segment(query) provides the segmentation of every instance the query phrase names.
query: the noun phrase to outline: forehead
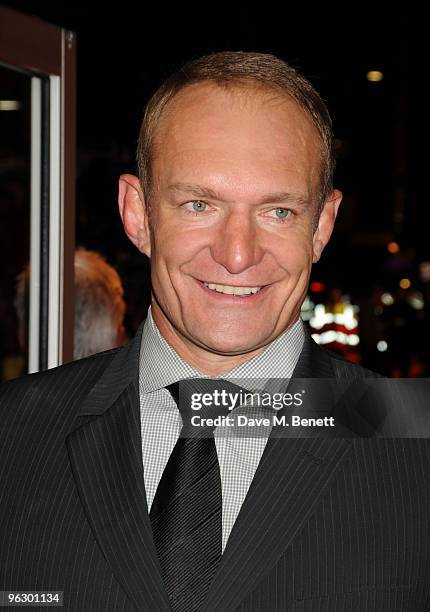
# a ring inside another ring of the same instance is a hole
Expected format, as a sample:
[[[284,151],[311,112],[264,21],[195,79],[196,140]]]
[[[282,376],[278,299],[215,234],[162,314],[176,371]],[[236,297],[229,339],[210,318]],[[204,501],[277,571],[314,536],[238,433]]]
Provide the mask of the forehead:
[[[250,87],[221,87],[211,83],[200,83],[186,87],[177,94],[164,111],[157,129],[153,153],[154,178],[161,173],[190,172],[197,175],[212,167],[214,171],[222,169],[230,173],[240,175],[242,181],[262,173],[273,179],[276,174],[293,168],[296,175],[309,182],[318,181],[320,166],[320,139],[318,131],[304,110],[287,94]]]

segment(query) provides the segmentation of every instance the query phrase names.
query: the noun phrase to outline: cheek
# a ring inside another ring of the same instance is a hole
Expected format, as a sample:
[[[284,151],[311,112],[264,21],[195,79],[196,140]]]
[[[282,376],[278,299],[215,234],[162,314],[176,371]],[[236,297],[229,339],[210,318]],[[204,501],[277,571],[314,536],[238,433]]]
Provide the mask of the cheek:
[[[159,275],[168,275],[172,277],[179,274],[182,268],[187,266],[189,262],[197,261],[201,252],[207,244],[205,237],[196,232],[184,231],[179,231],[176,227],[171,230],[157,233],[154,243],[154,248],[151,257],[151,264]]]
[[[154,240],[153,254],[157,262],[175,260],[177,260],[187,243],[184,235],[175,228],[173,224],[169,224],[159,219],[157,224],[154,228],[153,234]]]
[[[304,240],[301,238],[292,236],[290,239],[284,240],[278,245],[272,245],[270,250],[278,265],[286,271],[290,277],[299,275],[305,270],[310,269],[312,262],[312,255],[313,253],[311,240]]]

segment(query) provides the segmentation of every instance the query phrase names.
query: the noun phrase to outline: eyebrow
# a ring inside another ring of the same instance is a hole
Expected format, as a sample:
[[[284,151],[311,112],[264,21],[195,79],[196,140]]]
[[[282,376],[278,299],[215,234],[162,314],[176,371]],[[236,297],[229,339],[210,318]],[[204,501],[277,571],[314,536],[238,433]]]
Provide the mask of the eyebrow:
[[[208,187],[196,184],[184,183],[179,182],[169,185],[167,190],[171,191],[190,194],[196,197],[206,197],[222,201],[223,199],[219,193]],[[309,198],[305,197],[302,195],[289,192],[276,192],[265,195],[258,203],[259,205],[264,204],[270,204],[293,203],[305,207],[309,205]]]

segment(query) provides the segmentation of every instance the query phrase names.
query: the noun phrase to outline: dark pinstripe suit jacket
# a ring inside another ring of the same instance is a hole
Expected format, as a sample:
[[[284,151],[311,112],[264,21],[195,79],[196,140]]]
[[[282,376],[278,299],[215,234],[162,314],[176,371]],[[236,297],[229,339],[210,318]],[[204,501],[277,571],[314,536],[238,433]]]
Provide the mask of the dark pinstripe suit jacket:
[[[64,590],[65,609],[79,612],[112,611],[168,612],[169,604],[160,575],[147,510],[142,469],[138,385],[139,334],[128,346],[3,385],[0,396],[0,590]],[[205,612],[239,611],[381,612],[430,610],[429,482],[430,446],[428,439],[396,439],[359,438],[270,439],[247,497],[232,532],[205,607]],[[365,371],[334,357],[307,338],[294,375],[356,379],[366,375]]]

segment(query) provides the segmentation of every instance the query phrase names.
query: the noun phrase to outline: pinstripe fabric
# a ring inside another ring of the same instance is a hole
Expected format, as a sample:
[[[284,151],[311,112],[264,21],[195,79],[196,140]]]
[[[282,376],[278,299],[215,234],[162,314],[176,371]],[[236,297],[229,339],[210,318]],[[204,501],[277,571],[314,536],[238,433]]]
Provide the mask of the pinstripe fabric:
[[[428,488],[429,445],[427,441],[419,440],[356,440],[331,489],[323,495],[317,507],[292,543],[264,579],[237,608],[238,611],[295,610],[310,612],[401,611],[426,611],[430,609],[428,496],[425,492]]]
[[[86,518],[72,473],[64,442],[66,437],[75,425],[77,407],[113,356],[108,354],[101,358],[93,358],[41,374],[27,377],[21,382],[14,381],[3,386],[0,402],[1,426],[0,438],[0,589],[65,590],[65,609],[73,611],[114,609],[125,612],[134,609],[109,568],[101,552]]]
[[[66,611],[169,611],[168,601],[162,583],[150,527],[142,468],[138,380],[140,335],[126,347],[2,385],[0,397],[0,589],[63,590]],[[426,439],[279,439],[269,438],[258,469],[226,545],[221,565],[210,591],[204,612],[274,612],[278,611],[331,612],[422,612],[430,610],[430,566],[429,517],[430,441]],[[371,374],[318,348],[307,338],[295,372],[296,377],[339,377],[352,380]]]

